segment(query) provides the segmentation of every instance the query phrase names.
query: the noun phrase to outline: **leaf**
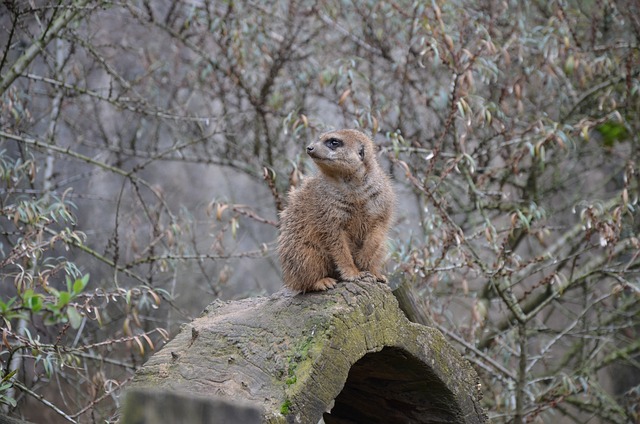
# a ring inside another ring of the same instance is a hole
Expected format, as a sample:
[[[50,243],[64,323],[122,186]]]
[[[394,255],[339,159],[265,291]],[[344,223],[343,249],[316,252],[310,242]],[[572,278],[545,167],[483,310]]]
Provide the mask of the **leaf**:
[[[530,222],[528,218],[519,210],[516,210],[516,214],[517,214],[519,219],[526,228],[528,230],[530,230]]]
[[[40,294],[36,294],[32,289],[27,289],[22,295],[23,302],[23,306],[35,313],[39,312],[43,308],[42,297]]]
[[[6,403],[10,405],[12,408],[16,407],[17,403],[17,401],[13,398],[5,396],[0,396],[0,399],[2,403]]]
[[[46,375],[50,378],[52,376],[54,368],[52,361],[52,358],[48,355],[47,357],[43,358],[42,363],[45,370]]]
[[[10,308],[13,303],[15,303],[16,299],[16,297],[11,297],[6,303],[1,301],[0,302],[0,312],[2,313],[6,313]]]
[[[95,318],[97,322],[98,320],[98,324],[101,328],[103,324],[102,322],[102,318],[100,313],[98,309],[99,308],[94,308],[95,314]]]
[[[161,328],[157,327],[159,328],[156,328],[156,331],[159,332],[165,341],[168,341],[170,338],[169,334],[165,329]]]
[[[604,123],[600,125],[595,128],[601,135],[603,138],[603,144],[607,147],[613,147],[616,141],[620,142],[625,140],[629,137],[629,133],[627,129],[622,123],[609,121]]]
[[[39,312],[42,308],[43,306],[42,297],[39,295],[33,295],[29,300],[28,308],[30,309],[35,313]]]
[[[149,290],[148,293],[152,298],[153,296],[154,301],[156,306],[161,304],[161,299],[153,290]]]
[[[228,204],[224,204],[218,203],[216,209],[216,219],[219,221],[223,220],[222,219],[222,215],[225,209],[226,209],[230,206]]]
[[[71,299],[71,293],[64,291],[63,291],[58,294],[58,300],[56,305],[57,309],[61,309],[68,304]]]
[[[566,60],[564,66],[564,70],[567,75],[570,76],[573,74],[575,67],[575,60],[573,55],[570,55]]]
[[[17,372],[17,370],[12,370],[14,371],[9,372],[2,380],[3,383],[7,382],[8,380],[14,376]],[[1,392],[1,388],[0,390]]]
[[[233,217],[231,220],[231,230],[233,239],[236,239],[237,231],[239,227],[239,223],[236,217]]]
[[[34,296],[34,291],[31,289],[26,289],[22,294],[23,303],[28,303],[31,297]]]
[[[49,326],[58,324],[60,321],[60,316],[59,312],[55,311],[54,314],[49,315],[45,317],[44,321],[45,325]]]
[[[123,333],[127,336],[131,335],[132,334],[130,326],[130,320],[131,319],[127,318],[124,320],[123,327]]]
[[[458,111],[463,119],[465,116],[465,111],[464,107],[462,103],[462,99],[460,99],[456,104]]]
[[[5,347],[10,351],[12,351],[12,348],[7,338],[7,329],[5,328],[2,333],[2,340]]]
[[[141,355],[144,355],[145,350],[143,345],[138,336],[135,336],[133,339],[136,343],[139,349]]]
[[[77,310],[75,307],[71,306],[67,308],[67,316],[71,325],[73,329],[78,329],[82,323],[83,317]]]
[[[343,105],[343,104],[351,93],[351,89],[346,89],[341,95],[338,102],[338,105]]]
[[[155,350],[154,344],[148,336],[148,335],[143,333],[142,335],[141,333],[141,337],[143,337],[149,345],[151,349],[151,350]]]
[[[76,295],[80,294],[84,289],[87,285],[89,280],[89,274],[85,274],[81,279],[76,279],[73,285],[73,294]]]

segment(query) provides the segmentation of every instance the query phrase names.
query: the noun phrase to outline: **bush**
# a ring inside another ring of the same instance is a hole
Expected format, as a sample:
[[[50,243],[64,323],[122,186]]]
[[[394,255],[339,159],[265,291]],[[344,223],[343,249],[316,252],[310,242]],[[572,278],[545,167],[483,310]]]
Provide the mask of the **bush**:
[[[28,417],[83,422],[115,419],[118,393],[148,352],[163,342],[170,332],[212,300],[277,290],[280,279],[274,251],[278,210],[282,208],[289,186],[312,169],[302,153],[304,144],[327,128],[358,127],[375,136],[400,198],[389,266],[391,281],[417,292],[428,318],[465,352],[482,376],[486,404],[495,422],[568,421],[627,422],[637,420],[632,395],[640,383],[638,329],[640,281],[638,198],[640,194],[639,88],[640,12],[634,2],[444,2],[277,2],[270,6],[244,2],[68,2],[5,2],[0,6],[3,37],[0,65],[1,266],[0,312],[4,320],[1,397],[6,412]]]

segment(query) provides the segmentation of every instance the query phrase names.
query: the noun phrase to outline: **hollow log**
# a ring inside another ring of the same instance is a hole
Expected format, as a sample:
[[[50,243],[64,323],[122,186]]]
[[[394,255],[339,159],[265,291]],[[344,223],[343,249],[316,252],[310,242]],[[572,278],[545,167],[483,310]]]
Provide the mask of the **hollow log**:
[[[284,289],[274,295],[227,302],[217,301],[208,306],[199,318],[183,326],[178,335],[153,356],[138,372],[131,384],[134,388],[161,388],[216,398],[247,401],[261,409],[264,423],[318,423],[321,418],[326,423],[484,423],[487,419],[480,405],[481,393],[477,374],[455,349],[449,345],[439,331],[409,321],[398,307],[398,303],[386,284],[339,283],[335,289],[318,293],[294,294]]]

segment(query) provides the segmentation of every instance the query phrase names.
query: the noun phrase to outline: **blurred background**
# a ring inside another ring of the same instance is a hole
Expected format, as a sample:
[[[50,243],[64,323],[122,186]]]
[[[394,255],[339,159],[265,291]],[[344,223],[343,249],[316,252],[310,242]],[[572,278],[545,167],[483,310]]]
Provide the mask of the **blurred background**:
[[[393,179],[399,200],[386,268],[392,285],[406,287],[418,301],[415,305],[471,362],[481,376],[485,407],[495,423],[640,423],[640,212],[640,7],[635,0],[479,1],[173,1],[3,0],[0,4],[0,311],[2,326],[0,401],[3,413],[40,422],[112,423],[118,417],[119,396],[138,366],[210,302],[275,293],[282,285],[275,247],[278,213],[286,204],[286,192],[315,170],[303,148],[325,130],[356,127],[370,134],[380,148],[379,158]]]

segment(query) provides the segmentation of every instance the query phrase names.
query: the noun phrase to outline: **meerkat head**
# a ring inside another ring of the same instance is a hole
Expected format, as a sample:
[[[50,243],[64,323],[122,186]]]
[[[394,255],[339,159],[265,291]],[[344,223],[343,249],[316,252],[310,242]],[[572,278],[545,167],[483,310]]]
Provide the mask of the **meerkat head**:
[[[314,161],[321,171],[326,174],[332,176],[349,176],[365,172],[375,163],[374,146],[372,141],[368,136],[361,132],[356,130],[345,129],[325,133],[320,136],[318,140],[309,145],[306,149],[308,154]]]

